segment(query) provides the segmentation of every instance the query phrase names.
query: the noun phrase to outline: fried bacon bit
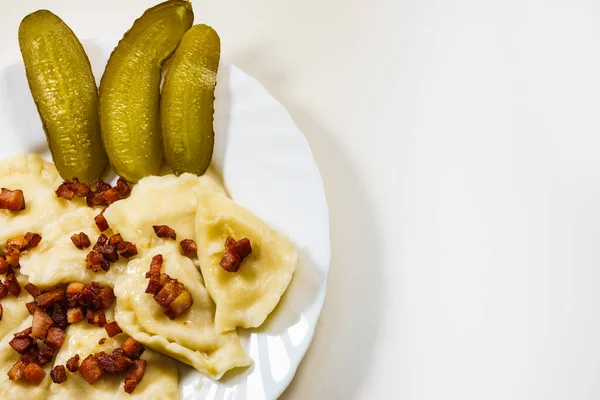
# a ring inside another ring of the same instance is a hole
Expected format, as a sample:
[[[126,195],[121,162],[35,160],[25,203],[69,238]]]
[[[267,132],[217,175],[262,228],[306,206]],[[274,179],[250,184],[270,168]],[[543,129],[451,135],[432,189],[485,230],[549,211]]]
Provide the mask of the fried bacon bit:
[[[95,355],[99,362],[101,367],[105,372],[110,373],[114,373],[121,372],[127,370],[131,366],[133,362],[130,358],[123,354],[123,351],[120,349],[116,349],[110,355],[104,352],[100,352]]]
[[[5,252],[5,258],[11,267],[18,267],[19,265],[19,260],[21,252],[18,246],[12,245],[10,245],[6,247]]]
[[[113,263],[117,261],[119,256],[115,247],[108,245],[101,245],[103,246],[98,246],[94,247],[94,250],[101,254],[108,263]]]
[[[237,241],[231,237],[228,237],[225,243],[225,247],[226,251],[220,263],[222,268],[229,272],[237,272],[244,259],[252,253],[252,248],[249,239],[243,238]]]
[[[15,334],[15,336],[9,343],[10,346],[16,351],[21,354],[25,353],[34,342],[33,338],[29,336],[16,336]]]
[[[4,257],[0,257],[0,275],[6,274],[8,272],[10,265]]]
[[[79,360],[80,358],[78,354],[76,354],[76,355],[68,359],[66,363],[66,368],[71,372],[76,372],[79,368]]]
[[[149,272],[146,273],[145,277],[150,279],[149,283],[145,292],[151,294],[155,295],[159,292],[162,287],[160,283],[160,272],[162,267],[163,261],[163,256],[160,254],[156,254],[152,259]]]
[[[116,247],[117,245],[123,241],[122,237],[119,233],[112,235],[109,239],[109,245],[112,246]]]
[[[109,263],[102,254],[94,250],[93,250],[86,256],[86,267],[91,270],[95,272],[102,270],[109,271]]]
[[[0,281],[0,299],[4,297],[8,294],[8,289],[6,285]]]
[[[67,310],[67,319],[68,323],[72,324],[77,322],[83,319],[85,317],[81,308],[77,307],[78,308],[71,308]]]
[[[172,320],[192,306],[193,302],[191,294],[187,289],[184,284],[175,279],[169,277],[168,281],[158,293],[153,297],[156,301],[163,309],[165,314]]]
[[[7,374],[10,380],[14,381],[18,380],[23,376],[24,370],[26,366],[24,362],[20,359],[19,359],[8,372]]]
[[[16,333],[12,335],[15,337],[22,338],[30,336],[32,332],[32,328],[30,327],[22,331]]]
[[[69,283],[66,288],[66,293],[67,297],[72,297],[79,293],[84,289],[85,285],[81,283],[77,282],[72,282],[74,283]]]
[[[48,331],[54,322],[48,314],[42,309],[38,307],[35,311],[33,315],[32,330],[31,336],[37,339],[44,340]]]
[[[131,394],[139,383],[140,383],[145,373],[147,362],[148,361],[140,359],[134,361],[132,366],[128,370],[125,377],[125,381],[124,388],[125,392]]]
[[[81,375],[89,384],[93,384],[97,382],[100,378],[102,374],[102,370],[99,362],[97,358],[93,355],[88,355],[82,362],[78,370]]]
[[[38,365],[34,363],[30,363],[24,368],[23,375],[26,380],[35,385],[39,385],[43,380],[46,374],[44,370]]]
[[[159,254],[154,256],[151,262],[150,269],[145,275],[150,281],[145,292],[153,295],[156,302],[162,307],[165,314],[172,320],[189,308],[193,305],[193,300],[191,294],[187,289],[184,284],[166,274],[161,274],[160,271],[162,267],[163,259],[162,255]]]
[[[176,240],[176,233],[174,229],[166,225],[153,225],[153,228],[156,234],[159,238],[169,238],[175,240]]]
[[[63,383],[67,380],[66,369],[65,371],[65,366],[61,365],[57,365],[51,370],[50,375],[51,378],[54,383],[59,384]]]
[[[40,307],[44,309],[48,308],[61,301],[65,298],[65,290],[59,288],[48,292],[43,293],[35,297],[35,301],[38,307]]]
[[[44,365],[48,363],[53,359],[55,352],[53,349],[49,348],[38,352],[37,357],[37,363],[40,365]]]
[[[100,232],[103,232],[109,229],[109,226],[108,222],[104,216],[104,210],[102,210],[102,212],[95,217],[94,220],[96,225]]]
[[[109,307],[113,304],[115,300],[115,296],[112,288],[108,287],[103,287],[97,293],[93,303],[93,307],[97,309],[104,309]]]
[[[87,248],[91,246],[91,242],[88,236],[88,235],[83,232],[81,232],[72,235],[71,240],[75,246],[77,248],[81,250],[82,249]]]
[[[43,293],[43,291],[33,284],[29,283],[27,283],[24,287],[24,288],[31,296],[35,298]]]
[[[104,327],[104,326],[107,322],[104,312],[100,311],[93,311],[89,309],[88,308],[86,316],[89,324],[91,324],[100,327]]]
[[[104,327],[109,337],[113,337],[117,335],[118,334],[122,333],[122,331],[116,321],[112,321],[108,323],[104,326]]]
[[[42,238],[38,233],[27,232],[24,236],[7,240],[7,247],[17,247],[21,252],[29,250],[34,248],[38,246],[42,239]]]
[[[144,346],[131,337],[128,337],[121,346],[121,348],[125,355],[132,359],[137,359],[142,355],[145,350]]]
[[[104,345],[104,343],[105,343],[107,339],[105,338],[101,338],[98,342],[99,345]]]
[[[69,323],[68,322],[66,310],[62,303],[59,303],[54,305],[51,315],[50,315],[52,319],[56,325],[57,326],[63,330],[67,328]]]
[[[78,178],[73,178],[73,181],[64,181],[58,188],[55,193],[58,198],[64,198],[68,200],[72,200],[75,196],[80,197],[87,197],[91,193],[91,189],[89,185],[79,182]]]
[[[0,209],[4,209],[12,211],[19,211],[25,209],[25,201],[24,196],[22,190],[16,190],[12,191],[5,188],[1,188],[0,199]]]
[[[136,245],[134,243],[126,241],[121,241],[117,246],[117,251],[119,255],[126,258],[130,258],[137,255],[138,253]]]
[[[31,315],[33,315],[37,307],[34,301],[33,302],[29,302],[25,304],[26,307],[28,311]]]
[[[51,327],[48,331],[44,343],[53,349],[58,350],[62,345],[64,341],[65,337],[65,332],[61,328],[57,327]]]
[[[96,191],[87,196],[87,204],[90,206],[107,206],[115,202],[123,199],[129,196],[131,192],[131,189],[128,183],[124,179],[120,178],[114,188],[108,184],[100,181],[96,183]]]
[[[185,239],[180,242],[180,246],[183,254],[184,255],[190,258],[193,258],[197,256],[197,246],[194,240],[189,239]]]
[[[6,276],[4,283],[6,286],[9,293],[16,297],[20,294],[21,290],[21,287],[14,273],[10,272]]]

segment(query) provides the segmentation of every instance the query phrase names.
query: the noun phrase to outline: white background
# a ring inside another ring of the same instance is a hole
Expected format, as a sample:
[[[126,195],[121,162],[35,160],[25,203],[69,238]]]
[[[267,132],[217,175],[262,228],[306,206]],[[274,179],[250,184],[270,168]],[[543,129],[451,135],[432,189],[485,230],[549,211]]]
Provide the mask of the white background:
[[[600,389],[600,3],[593,0],[517,1],[445,0],[195,0],[196,21],[213,25],[221,35],[224,56],[258,79],[285,105],[308,139],[323,175],[332,216],[333,261],[326,304],[313,345],[284,399],[404,399],[408,400],[469,399],[599,399]],[[0,0],[0,67],[18,57],[17,26],[26,13],[45,6],[61,16],[81,38],[121,35],[152,1]]]

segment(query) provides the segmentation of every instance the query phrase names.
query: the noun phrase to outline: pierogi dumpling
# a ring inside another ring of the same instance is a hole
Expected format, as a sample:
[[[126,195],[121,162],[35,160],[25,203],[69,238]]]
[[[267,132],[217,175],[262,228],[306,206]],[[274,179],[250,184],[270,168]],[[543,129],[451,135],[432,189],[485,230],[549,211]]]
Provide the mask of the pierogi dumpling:
[[[252,328],[260,326],[276,306],[289,284],[298,263],[298,255],[292,243],[284,236],[270,227],[256,216],[227,197],[212,193],[203,193],[198,195],[198,208],[196,222],[196,234],[200,267],[208,291],[216,304],[215,326],[218,333],[233,330],[237,327]],[[242,263],[237,272],[228,272],[219,265],[225,252],[224,244],[228,237],[238,240],[248,237],[252,247],[252,252]]]
[[[215,306],[204,286],[203,280],[193,261],[181,254],[177,242],[168,241],[160,246],[153,248],[144,256],[129,262],[125,272],[115,285],[115,294],[117,298],[115,317],[122,330],[141,343],[181,361],[216,379],[232,368],[248,366],[252,362],[244,351],[235,331],[219,334],[215,331],[214,320]],[[145,278],[153,256],[162,253],[164,262],[161,271],[185,284],[192,296],[193,304],[187,311],[171,320],[164,314],[163,310],[150,294],[145,293],[149,280]]]

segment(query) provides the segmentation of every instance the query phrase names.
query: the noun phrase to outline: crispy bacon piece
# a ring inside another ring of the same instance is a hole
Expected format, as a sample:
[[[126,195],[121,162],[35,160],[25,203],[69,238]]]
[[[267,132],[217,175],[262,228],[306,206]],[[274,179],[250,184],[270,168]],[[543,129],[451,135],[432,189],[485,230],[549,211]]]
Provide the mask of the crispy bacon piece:
[[[65,366],[61,365],[57,365],[51,370],[50,375],[51,378],[54,383],[59,384],[60,384],[66,381],[67,379],[66,371]]]
[[[225,247],[226,251],[220,263],[221,267],[228,272],[237,272],[244,259],[252,253],[252,248],[249,239],[243,238],[237,241],[231,237],[228,237],[225,243]]]
[[[146,273],[145,277],[150,279],[149,283],[145,292],[155,295],[159,292],[162,287],[160,283],[160,272],[162,267],[163,261],[163,256],[160,254],[156,254],[152,259],[149,272]]]
[[[66,293],[67,297],[72,297],[79,293],[84,289],[85,285],[81,283],[77,282],[72,282],[67,285],[66,289]]]
[[[94,250],[101,254],[108,263],[113,263],[117,261],[119,256],[115,247],[108,245],[104,245],[102,246],[98,246],[94,248]]]
[[[89,384],[93,384],[97,382],[100,378],[102,374],[102,369],[98,360],[94,355],[88,355],[82,362],[78,370],[81,375]]]
[[[81,232],[72,235],[71,240],[75,246],[77,248],[81,250],[82,249],[87,248],[91,246],[91,242],[88,236],[88,235],[83,232]]]
[[[93,303],[93,307],[97,309],[104,309],[109,307],[113,304],[115,300],[115,296],[112,288],[108,287],[102,287],[97,293]]]
[[[144,346],[131,337],[128,337],[121,346],[123,353],[127,356],[132,359],[136,359],[140,357],[145,350]]]
[[[9,344],[14,350],[21,354],[25,353],[34,342],[34,340],[32,337],[28,336],[19,337],[15,335],[11,340]]]
[[[35,301],[38,307],[46,309],[52,306],[57,303],[61,302],[65,297],[65,289],[58,288],[41,294],[35,297]]]
[[[96,191],[87,196],[87,204],[90,206],[107,206],[115,202],[123,199],[129,196],[131,192],[131,189],[127,182],[120,177],[115,187],[111,187],[109,184],[98,181],[96,187]]]
[[[33,284],[29,283],[27,283],[23,288],[34,298],[42,294],[44,292],[43,291]]]
[[[76,354],[76,355],[68,359],[66,363],[66,368],[71,372],[76,372],[79,368],[79,358],[80,358],[78,354]]]
[[[60,304],[55,304],[50,315],[52,319],[57,326],[63,330],[65,330],[69,324],[68,322],[66,310],[62,303],[58,303]]]
[[[160,273],[163,261],[163,256],[159,254],[154,256],[151,262],[150,269],[145,276],[150,280],[145,292],[153,295],[156,302],[162,307],[164,312],[170,319],[174,319],[193,305],[193,300],[191,294],[187,289],[184,284],[166,274]]]
[[[109,240],[108,236],[104,235],[106,234],[101,234],[98,238],[96,243],[94,247],[99,247],[107,244]]]
[[[140,383],[144,376],[147,364],[146,360],[139,359],[134,361],[132,366],[128,370],[125,377],[125,381],[124,388],[125,392],[131,394],[139,383]]]
[[[97,251],[93,250],[86,256],[86,267],[91,270],[95,272],[102,270],[109,271],[109,262],[105,259],[103,255]]]
[[[3,209],[13,211],[18,211],[22,210],[26,208],[23,192],[22,190],[16,190],[12,191],[5,188],[1,188],[0,199],[0,209]]]
[[[67,319],[68,323],[72,324],[77,322],[83,319],[84,315],[82,309],[78,307],[74,308],[71,308],[67,310]]]
[[[11,267],[17,267],[19,266],[19,262],[21,251],[20,251],[18,246],[12,245],[10,245],[6,247],[5,252],[5,258]]]
[[[105,343],[107,339],[105,338],[101,338],[98,342],[99,345],[104,345],[104,343]]]
[[[175,279],[169,278],[168,282],[163,287],[154,297],[157,302],[163,309],[165,314],[172,320],[192,306],[193,302],[191,294],[187,289],[184,284]]]
[[[6,278],[4,282],[4,285],[6,285],[8,292],[17,298],[21,291],[21,287],[17,279],[15,274],[11,272],[9,272],[6,276]]]
[[[130,258],[137,255],[138,253],[136,245],[134,243],[126,241],[122,241],[116,246],[118,254],[126,258]]]
[[[153,228],[156,234],[159,238],[169,238],[175,240],[176,240],[176,233],[174,229],[166,225],[153,225]]]
[[[104,327],[104,326],[107,322],[104,312],[100,311],[93,311],[89,309],[88,308],[86,316],[89,324],[91,324],[100,327]]]
[[[180,246],[183,254],[184,255],[190,258],[195,258],[197,255],[197,246],[194,240],[189,239],[185,239],[180,242]]]
[[[22,359],[18,359],[8,372],[7,374],[10,380],[14,381],[19,380],[23,376],[24,370],[26,366]]]
[[[44,340],[48,331],[54,322],[48,314],[41,308],[37,307],[33,315],[32,330],[31,336],[37,339]]]
[[[122,236],[121,235],[117,233],[118,234],[113,234],[109,239],[108,244],[115,247],[124,240],[122,238]]]
[[[116,321],[112,321],[108,323],[104,326],[104,327],[108,335],[111,338],[123,332]]]
[[[20,237],[14,238],[7,240],[7,247],[14,247],[18,248],[21,252],[29,250],[34,248],[38,246],[42,239],[42,238],[38,233],[27,232],[24,236]]]
[[[54,350],[59,350],[62,345],[64,341],[65,337],[65,332],[61,328],[53,326],[48,330],[46,338],[44,341],[44,343]]]
[[[22,338],[30,336],[32,332],[32,328],[30,327],[22,331],[16,333],[12,335],[15,337]]]
[[[34,363],[30,363],[24,368],[23,375],[26,380],[35,385],[39,385],[45,377],[45,371],[38,365]]]
[[[101,367],[105,372],[110,373],[114,373],[121,372],[126,370],[132,365],[133,361],[128,357],[124,355],[122,351],[116,351],[121,349],[115,349],[110,355],[104,352],[100,352],[95,355],[99,362]]]
[[[55,352],[53,349],[49,348],[46,349],[38,352],[37,355],[37,364],[42,365],[44,365],[48,363],[53,359]]]
[[[33,315],[37,307],[34,301],[33,302],[29,302],[25,304],[26,307],[28,311],[31,315]]]
[[[117,181],[115,188],[118,193],[125,198],[126,197],[128,197],[131,193],[131,188],[129,184],[124,179],[120,177]]]
[[[75,196],[80,197],[86,197],[90,194],[91,190],[90,186],[87,184],[79,182],[78,178],[74,177],[72,181],[64,181],[57,189],[55,193],[58,198],[64,198],[68,200],[72,200]]]
[[[4,257],[0,257],[0,275],[6,274],[8,272],[10,265]]]
[[[95,223],[100,232],[103,232],[109,229],[109,225],[108,222],[104,216],[104,210],[102,210],[102,212],[95,217],[94,220]]]
[[[0,281],[0,299],[4,297],[8,294],[8,289],[6,285]]]

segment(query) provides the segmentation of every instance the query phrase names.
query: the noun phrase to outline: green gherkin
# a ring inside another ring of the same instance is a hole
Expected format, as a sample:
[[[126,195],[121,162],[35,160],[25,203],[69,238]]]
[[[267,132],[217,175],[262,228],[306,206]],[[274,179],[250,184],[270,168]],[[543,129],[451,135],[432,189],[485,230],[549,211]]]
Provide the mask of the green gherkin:
[[[183,34],[193,25],[193,12],[190,2],[182,0],[171,0],[159,4],[149,9],[137,20],[119,43],[111,55],[100,84],[100,119],[103,141],[110,162],[115,172],[130,182],[136,182],[145,176],[157,174],[161,165],[163,153],[161,138],[160,119],[160,87],[162,66],[175,50]]]
[[[213,119],[214,111],[214,95],[220,55],[220,38],[212,28],[206,25],[195,25],[184,35],[178,48],[170,61],[169,68],[165,76],[161,101],[161,116],[165,157],[169,165],[177,175],[187,172],[202,175],[208,168],[212,158],[214,143]]]
[[[76,177],[85,182],[91,182],[100,178],[107,166],[107,158],[102,145],[98,115],[98,96],[95,81],[88,58],[80,42],[70,28],[57,16],[46,10],[39,10],[25,17],[19,27],[18,38],[30,89],[39,113],[53,159],[61,176],[65,179]]]

